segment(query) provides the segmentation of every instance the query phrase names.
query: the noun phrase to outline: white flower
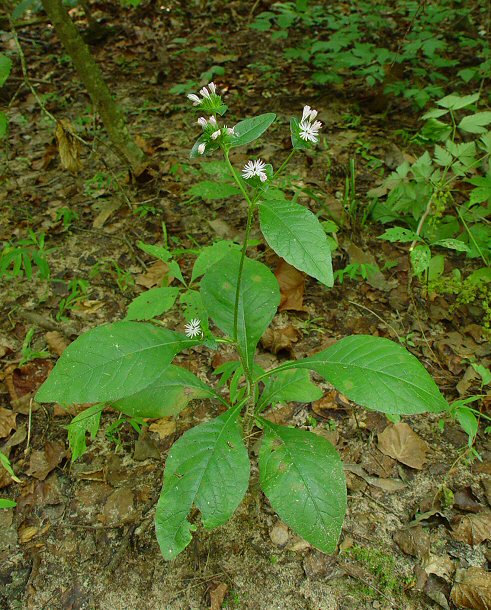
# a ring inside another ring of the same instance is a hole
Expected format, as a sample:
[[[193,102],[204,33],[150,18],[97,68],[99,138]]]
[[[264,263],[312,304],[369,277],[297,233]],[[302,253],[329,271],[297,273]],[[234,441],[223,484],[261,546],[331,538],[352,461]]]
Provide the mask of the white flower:
[[[247,162],[242,171],[242,175],[245,180],[249,179],[255,176],[258,176],[262,182],[267,181],[267,175],[264,170],[265,170],[266,164],[262,160],[258,159],[253,161],[251,160]]]
[[[221,134],[221,130],[219,129],[217,130],[211,134],[211,139],[216,140]]]
[[[202,96],[204,98],[210,98],[210,93],[206,87],[203,87],[199,92]]]
[[[200,97],[195,94],[188,94],[187,96],[190,101],[192,101],[195,106],[200,104],[201,102]]]
[[[308,120],[302,120],[299,126],[300,128],[299,137],[306,141],[310,141],[314,143],[318,143],[318,133],[323,124],[319,120],[312,123]]]
[[[213,116],[212,115],[209,119],[209,123],[214,126],[217,126],[217,122],[215,117]]]
[[[234,135],[235,135],[234,127],[230,128],[226,128],[227,134],[231,136]]]
[[[215,82],[210,82],[208,86],[209,90],[214,94],[216,93],[216,87],[214,83]]]
[[[206,145],[205,143],[201,143],[200,145],[199,143],[198,150],[197,148],[199,154],[202,155],[204,154],[206,149]]]
[[[198,118],[197,122],[202,128],[206,127],[207,123],[207,121],[205,117],[201,117],[199,118]]]
[[[302,120],[302,122],[309,119],[311,110],[310,106],[306,105],[305,105],[303,109]]]
[[[198,319],[192,319],[189,323],[185,325],[185,335],[190,338],[192,338],[203,335],[200,324],[200,320]]]

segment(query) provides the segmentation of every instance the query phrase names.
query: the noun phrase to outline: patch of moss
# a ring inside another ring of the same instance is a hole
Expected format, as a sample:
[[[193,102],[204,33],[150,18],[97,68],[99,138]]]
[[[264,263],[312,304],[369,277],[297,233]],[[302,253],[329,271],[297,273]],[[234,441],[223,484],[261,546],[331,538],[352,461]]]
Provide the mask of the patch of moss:
[[[401,597],[403,590],[403,579],[396,569],[396,561],[394,557],[376,548],[363,547],[358,545],[355,545],[345,551],[346,555],[352,558],[361,564],[367,569],[374,578],[373,587],[373,591],[377,594],[377,590],[387,596]]]

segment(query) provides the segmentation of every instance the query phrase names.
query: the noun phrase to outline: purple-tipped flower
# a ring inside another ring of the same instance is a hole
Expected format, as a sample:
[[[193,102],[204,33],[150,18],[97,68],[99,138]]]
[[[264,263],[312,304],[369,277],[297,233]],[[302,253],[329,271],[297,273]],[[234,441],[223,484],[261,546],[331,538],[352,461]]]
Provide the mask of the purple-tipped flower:
[[[206,149],[206,144],[204,143],[202,143],[198,145],[198,149],[197,149],[199,154],[202,155],[204,154]]]
[[[267,179],[267,175],[265,171],[266,164],[262,160],[258,159],[253,161],[249,160],[245,165],[242,171],[243,178],[247,180],[257,175],[260,178],[261,182],[265,182]]]
[[[205,117],[200,117],[199,119],[198,117],[197,123],[203,128],[205,128],[207,125],[207,121]]]
[[[210,125],[215,126],[217,126],[217,121],[214,115],[209,118],[209,121]]]
[[[187,96],[190,101],[192,101],[194,106],[199,105],[201,102],[200,97],[195,94],[188,94]]]
[[[216,140],[221,134],[221,129],[219,129],[217,130],[210,135],[211,139]]]

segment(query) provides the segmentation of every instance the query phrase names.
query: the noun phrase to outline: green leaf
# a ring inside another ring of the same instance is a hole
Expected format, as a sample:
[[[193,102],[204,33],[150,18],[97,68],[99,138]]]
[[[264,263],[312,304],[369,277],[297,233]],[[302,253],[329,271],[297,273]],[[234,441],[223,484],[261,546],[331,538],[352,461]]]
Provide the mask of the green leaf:
[[[266,406],[270,404],[274,406],[280,402],[288,402],[292,401],[308,403],[321,398],[323,394],[322,390],[312,382],[308,371],[299,369],[291,369],[274,374],[267,378],[264,389],[257,404],[257,411],[261,412]]]
[[[448,109],[432,109],[426,113],[421,117],[423,121],[424,120],[435,119],[440,117],[443,116],[448,113]]]
[[[431,252],[429,247],[426,244],[416,245],[412,251],[411,249],[410,256],[411,263],[414,275],[420,275],[425,272],[428,268],[430,263],[431,256]]]
[[[178,264],[175,260],[172,260],[173,256],[171,252],[166,248],[152,244],[147,244],[141,241],[139,241],[137,245],[142,250],[151,256],[168,264],[169,270],[169,274],[173,276],[177,279],[184,285],[186,285],[182,275],[182,273]]]
[[[58,402],[62,404],[83,403],[113,401],[132,394],[148,386],[150,382],[158,377],[163,366],[169,363],[178,352],[197,344],[196,340],[189,339],[175,332],[148,324],[129,321],[122,321],[98,327],[83,334],[65,349],[48,378],[37,392],[35,399],[39,402]]]
[[[237,284],[241,254],[233,250],[228,257],[226,266],[220,262],[212,267],[205,275],[201,283],[201,294],[209,315],[220,329],[229,336],[237,340],[238,346],[246,365],[252,370],[255,350],[257,343],[274,316],[280,300],[279,287],[276,279],[272,272],[263,264],[245,257],[243,267],[239,301],[237,337],[234,337],[234,314]]]
[[[214,396],[214,391],[192,373],[186,369],[170,364],[163,368],[157,377],[146,387],[113,403],[112,406],[130,417],[158,418],[176,415],[182,411],[191,400]]]
[[[446,238],[448,239],[442,239],[432,243],[432,246],[438,246],[458,251],[463,252],[469,252],[470,250],[469,246],[460,240],[456,239]]]
[[[4,498],[0,498],[0,509],[6,509],[15,507],[17,505],[15,501],[8,499]]]
[[[7,132],[8,123],[8,119],[6,114],[2,111],[0,111],[0,140],[4,138]]]
[[[97,404],[92,406],[75,416],[67,427],[69,444],[71,451],[71,461],[74,462],[86,452],[86,433],[89,432],[92,439],[95,438],[99,429],[101,415],[103,408],[103,404]]]
[[[292,117],[290,120],[290,124],[291,138],[293,148],[297,150],[305,150],[309,149],[313,147],[314,143],[305,140],[300,137],[300,121],[296,118]]]
[[[208,313],[203,303],[202,296],[200,292],[196,290],[189,290],[181,293],[179,301],[184,310],[184,316],[187,321],[194,319],[199,319],[201,323],[201,326],[204,331],[209,331],[208,317]]]
[[[232,140],[231,147],[246,145],[260,137],[268,128],[272,124],[276,117],[276,114],[272,113],[266,113],[256,117],[243,120],[235,125],[234,130],[235,136]]]
[[[240,189],[231,184],[214,182],[212,181],[201,181],[192,186],[187,192],[187,194],[200,197],[205,200],[209,201],[222,199],[242,194],[241,193]]]
[[[471,446],[477,434],[478,428],[478,421],[475,416],[471,409],[464,406],[460,406],[456,409],[455,416],[460,425],[469,438],[469,446]]]
[[[264,200],[259,205],[259,214],[261,229],[268,244],[276,253],[296,268],[314,277],[327,286],[332,287],[334,282],[331,259],[331,254],[327,238],[317,218],[311,211],[304,207],[286,200]]]
[[[10,74],[12,66],[12,62],[9,57],[2,53],[0,53],[0,87],[2,87]]]
[[[326,553],[331,553],[335,551],[344,519],[347,501],[346,486],[342,463],[334,447],[325,439],[306,431],[277,425],[261,419],[265,432],[259,455],[260,485],[272,506],[282,520],[295,532],[317,548]]]
[[[398,242],[402,243],[411,242],[415,240],[420,242],[421,238],[413,231],[405,228],[399,227],[393,227],[386,230],[382,235],[378,236],[378,239],[386,240],[392,242]]]
[[[487,111],[483,112],[479,112],[462,118],[462,119],[458,125],[458,128],[468,133],[481,134],[487,132],[486,126],[491,123],[491,111]]]
[[[436,144],[434,152],[434,157],[437,164],[444,167],[451,166],[453,159],[452,155],[448,151],[448,150]]]
[[[192,282],[202,275],[215,264],[229,255],[232,250],[240,251],[240,246],[232,241],[222,240],[202,249],[193,266],[191,281]]]
[[[431,377],[418,359],[401,346],[385,338],[362,335],[353,335],[342,339],[330,347],[311,357],[291,363],[291,368],[308,368],[318,373],[352,401],[369,409],[385,413],[406,415],[427,412],[441,412],[450,408]]]
[[[167,560],[174,559],[191,541],[191,532],[197,528],[186,519],[193,505],[200,510],[204,527],[210,529],[221,525],[229,520],[244,496],[248,486],[250,466],[247,450],[244,444],[238,418],[239,409],[234,409],[227,412],[217,418],[188,430],[172,447],[166,462],[163,485],[156,512],[156,533],[163,557]]]
[[[127,314],[124,320],[150,320],[158,316],[172,308],[179,293],[179,289],[175,287],[165,287],[161,288],[153,288],[136,297],[129,305]]]
[[[464,96],[460,96],[455,94],[449,95],[436,102],[436,104],[445,108],[453,110],[457,110],[469,106],[478,100],[481,94],[477,93],[470,95]]]

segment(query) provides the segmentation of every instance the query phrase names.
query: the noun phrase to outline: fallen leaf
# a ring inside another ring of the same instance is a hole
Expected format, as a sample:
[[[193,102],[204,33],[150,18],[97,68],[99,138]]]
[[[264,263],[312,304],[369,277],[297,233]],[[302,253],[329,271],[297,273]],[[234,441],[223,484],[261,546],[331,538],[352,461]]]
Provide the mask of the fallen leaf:
[[[175,432],[176,428],[176,421],[172,418],[162,418],[157,421],[153,423],[149,426],[149,431],[156,432],[159,436],[161,440],[171,435]]]
[[[12,430],[16,429],[16,416],[18,415],[11,410],[0,407],[0,438],[4,438],[8,436]]]
[[[464,511],[475,513],[480,512],[483,508],[483,506],[478,500],[475,496],[471,488],[472,487],[466,487],[457,491],[454,495],[454,507]]]
[[[375,477],[369,476],[362,467],[356,464],[348,464],[344,463],[344,470],[353,473],[360,477],[372,486],[380,488],[388,492],[395,492],[405,488],[407,486],[401,480]]]
[[[118,525],[122,523],[127,523],[131,521],[135,513],[134,504],[134,496],[132,490],[127,488],[122,487],[113,491],[106,500],[102,513],[98,516],[98,520],[105,524],[114,525]]]
[[[416,527],[402,529],[394,533],[393,538],[396,543],[404,553],[418,558],[419,559],[425,559],[429,556],[430,546],[430,538],[427,532],[420,526]]]
[[[487,511],[477,514],[467,515],[461,516],[457,524],[453,526],[451,534],[454,539],[474,546],[488,539],[491,539],[491,511]]]
[[[92,225],[94,229],[99,229],[103,227],[106,222],[122,205],[122,201],[115,199],[108,199],[106,200],[100,200],[95,206],[95,203],[93,207],[98,209],[99,211],[97,215],[93,221]]]
[[[73,173],[78,173],[82,166],[79,158],[80,150],[80,144],[77,138],[74,130],[70,122],[66,119],[62,119],[56,122],[55,135],[57,142],[62,167]]]
[[[24,544],[32,540],[33,538],[38,537],[46,533],[50,528],[50,523],[48,522],[43,528],[39,528],[35,526],[26,525],[22,525],[18,530],[18,535],[20,543]]]
[[[27,475],[43,481],[53,469],[54,470],[63,459],[67,457],[68,453],[63,443],[52,441],[46,443],[44,450],[38,451],[34,451],[31,455],[29,467]]]
[[[219,583],[214,589],[210,591],[210,610],[221,610],[226,595],[228,590],[228,586],[224,583]]]
[[[426,454],[429,448],[427,443],[422,439],[412,430],[408,424],[401,422],[396,424],[388,426],[382,433],[378,435],[378,447],[381,452],[412,468],[420,470],[426,461]]]
[[[48,331],[45,335],[46,340],[48,347],[52,353],[61,356],[63,352],[69,344],[70,342],[61,332],[57,331]]]
[[[338,565],[338,559],[336,556],[326,555],[314,549],[313,552],[309,553],[303,562],[303,568],[306,576],[310,579],[318,579],[322,578],[323,581],[341,577],[345,574],[344,570]]]
[[[291,358],[294,344],[299,341],[301,335],[298,329],[290,325],[286,327],[273,329],[271,327],[267,329],[261,338],[261,342],[263,347],[275,354],[285,351]]]
[[[448,597],[450,593],[450,587],[446,580],[433,573],[430,573],[424,587],[424,593],[431,599],[437,603],[445,610],[450,610],[450,607],[448,603]]]
[[[156,286],[161,286],[164,279],[168,278],[170,284],[172,279],[169,275],[169,266],[163,261],[159,260],[149,266],[146,272],[137,276],[135,280],[136,284],[149,288]]]
[[[303,304],[304,291],[305,287],[305,275],[292,266],[283,259],[280,259],[277,265],[274,273],[278,281],[280,289],[280,298],[279,311],[307,311]]]
[[[424,570],[429,574],[434,574],[450,582],[451,577],[455,570],[455,566],[448,554],[437,556],[429,555],[423,565]]]
[[[471,567],[466,570],[462,569],[457,570],[454,585],[451,592],[451,599],[457,606],[474,610],[491,610],[491,574],[480,567]]]

